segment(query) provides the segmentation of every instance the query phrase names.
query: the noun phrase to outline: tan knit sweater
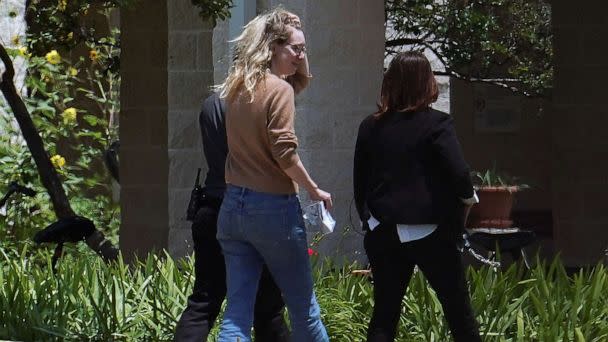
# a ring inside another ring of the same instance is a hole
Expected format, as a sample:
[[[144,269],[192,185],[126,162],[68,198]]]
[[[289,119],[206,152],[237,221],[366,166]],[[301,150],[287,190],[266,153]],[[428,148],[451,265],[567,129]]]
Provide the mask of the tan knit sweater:
[[[291,85],[285,81],[272,74],[268,73],[265,81],[259,84],[255,93],[254,102],[250,104],[247,96],[238,96],[233,102],[227,102],[226,123],[227,138],[229,151],[227,155],[225,177],[227,183],[248,188],[262,192],[282,194],[292,194],[298,192],[297,185],[283,170],[297,163],[299,159],[296,149],[298,144],[294,129],[295,110],[294,99],[294,91]]]

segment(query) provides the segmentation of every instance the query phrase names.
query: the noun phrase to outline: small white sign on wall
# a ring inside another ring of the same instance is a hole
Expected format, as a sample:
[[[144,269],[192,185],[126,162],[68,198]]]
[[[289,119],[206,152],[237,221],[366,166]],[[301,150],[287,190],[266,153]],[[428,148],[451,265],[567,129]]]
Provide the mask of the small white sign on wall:
[[[476,133],[515,133],[520,131],[522,100],[521,96],[511,93],[503,89],[490,89],[491,85],[475,85],[473,89],[474,111],[474,128]]]

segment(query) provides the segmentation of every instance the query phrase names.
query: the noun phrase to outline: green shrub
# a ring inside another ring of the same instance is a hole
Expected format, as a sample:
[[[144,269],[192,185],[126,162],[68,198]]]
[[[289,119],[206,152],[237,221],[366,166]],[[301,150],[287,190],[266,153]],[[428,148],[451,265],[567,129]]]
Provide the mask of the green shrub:
[[[113,66],[119,54],[118,41],[119,31],[113,31],[109,36],[87,44],[88,55],[72,60],[62,57],[58,51],[52,50],[41,56],[28,54],[26,46],[13,49],[9,51],[13,59],[27,59],[27,73],[24,81],[25,93],[23,99],[53,164],[58,172],[74,211],[93,220],[102,231],[116,240],[119,217],[119,206],[110,199],[110,175],[105,171],[102,160],[104,151],[118,136],[119,91],[120,79],[118,72]],[[0,105],[6,111],[0,111],[0,188],[0,195],[6,193],[8,184],[13,180],[37,190],[38,195],[32,198],[16,195],[7,203],[5,211],[0,217],[0,239],[16,242],[32,237],[35,232],[55,220],[55,215],[45,188],[41,184],[34,161],[9,108],[0,96]]]
[[[57,276],[50,269],[50,252],[43,249],[32,252],[27,242],[22,249],[0,247],[0,339],[31,341],[71,340],[76,341],[171,341],[175,324],[184,307],[192,286],[194,265],[191,260],[176,262],[166,255],[159,257],[153,255],[128,267],[120,261],[109,266],[90,253],[75,255],[83,251],[77,248],[59,262]],[[530,272],[514,266],[502,272],[496,272],[489,268],[469,269],[467,273],[473,304],[485,341],[607,341],[608,334],[608,273],[602,265],[568,276],[559,260],[549,265],[539,264]],[[373,305],[372,286],[366,277],[350,275],[356,265],[338,268],[328,261],[315,267],[315,285],[324,323],[332,341],[363,341]],[[449,333],[437,298],[420,272],[415,272],[404,301],[397,341],[450,341]],[[212,333],[216,337],[217,324]]]

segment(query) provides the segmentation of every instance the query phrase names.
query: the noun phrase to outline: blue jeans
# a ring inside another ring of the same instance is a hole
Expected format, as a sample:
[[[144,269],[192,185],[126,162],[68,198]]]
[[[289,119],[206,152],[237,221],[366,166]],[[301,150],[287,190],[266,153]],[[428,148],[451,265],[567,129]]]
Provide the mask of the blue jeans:
[[[299,201],[296,195],[286,195],[263,193],[232,185],[228,185],[218,219],[218,230],[217,237],[225,256],[227,279],[227,305],[218,341],[223,342],[235,342],[239,337],[241,342],[251,341],[251,331],[256,293],[264,262],[281,291],[288,310],[292,331],[292,342],[322,342],[329,341],[325,328],[320,319],[320,311],[313,290],[311,267],[307,250],[307,239]]]

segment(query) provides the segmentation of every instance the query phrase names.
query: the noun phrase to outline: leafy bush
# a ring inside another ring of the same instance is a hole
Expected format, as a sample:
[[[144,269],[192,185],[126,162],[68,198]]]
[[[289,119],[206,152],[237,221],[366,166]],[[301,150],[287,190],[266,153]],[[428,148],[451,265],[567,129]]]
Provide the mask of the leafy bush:
[[[176,262],[167,256],[159,257],[153,255],[129,267],[120,261],[109,266],[90,254],[80,257],[68,256],[60,261],[57,274],[53,276],[50,266],[50,252],[39,250],[32,254],[27,244],[22,250],[0,247],[0,339],[13,339],[29,341],[68,340],[115,341],[171,340],[176,321],[184,308],[193,283],[193,264],[191,260]],[[608,273],[602,265],[568,276],[559,260],[549,265],[539,263],[531,272],[514,266],[501,273],[488,268],[469,269],[467,273],[474,306],[484,341],[605,341],[608,337]],[[315,267],[316,293],[322,310],[323,320],[333,341],[363,341],[373,305],[372,286],[367,278],[350,275],[356,265],[336,269],[329,261]],[[450,341],[449,332],[436,296],[420,272],[415,272],[404,301],[397,341]],[[217,326],[212,333],[217,334]]]
[[[114,64],[119,55],[118,40],[119,31],[113,31],[111,35],[88,45],[88,54],[73,61],[63,58],[57,50],[51,50],[42,57],[29,54],[25,46],[10,50],[12,57],[26,59],[28,68],[25,80],[26,94],[23,99],[53,164],[59,173],[68,197],[76,213],[91,218],[99,228],[116,240],[119,218],[118,205],[110,199],[110,179],[102,163],[104,149],[118,137],[119,88],[120,78]],[[12,117],[10,108],[0,101],[5,111],[0,117],[0,166],[0,193],[4,194],[10,181],[17,181],[36,190],[39,194],[32,198],[16,195],[6,204],[6,212],[0,216],[0,238],[18,241],[31,237],[35,231],[54,221],[54,214],[47,194],[38,177],[38,171],[24,140]]]

